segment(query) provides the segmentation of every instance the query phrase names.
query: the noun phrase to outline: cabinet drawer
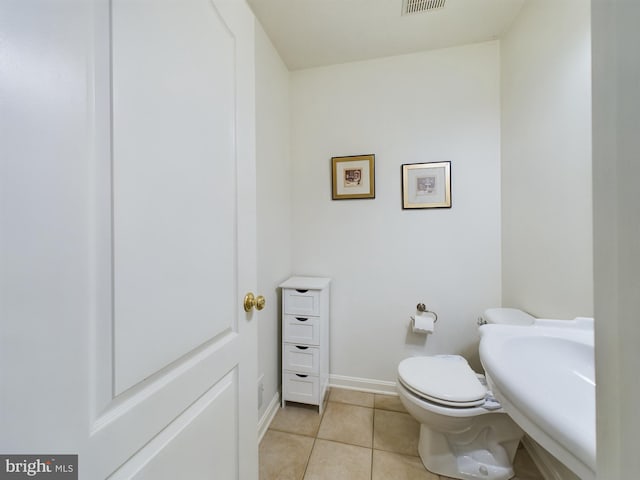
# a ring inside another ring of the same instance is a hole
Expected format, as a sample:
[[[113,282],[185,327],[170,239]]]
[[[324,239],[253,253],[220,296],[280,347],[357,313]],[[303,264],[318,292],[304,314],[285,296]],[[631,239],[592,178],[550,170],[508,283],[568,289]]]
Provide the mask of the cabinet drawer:
[[[283,310],[285,314],[298,315],[307,315],[318,316],[320,313],[320,292],[317,290],[308,290],[284,289],[283,298]]]
[[[285,370],[300,373],[315,374],[315,375],[319,374],[319,348],[306,346],[285,344],[283,354],[283,366]]]
[[[320,319],[317,317],[310,317],[290,315],[284,315],[283,336],[283,341],[291,343],[302,344],[319,345],[320,333]]]
[[[317,376],[291,373],[283,373],[284,395],[284,400],[312,404],[319,404],[319,377]]]

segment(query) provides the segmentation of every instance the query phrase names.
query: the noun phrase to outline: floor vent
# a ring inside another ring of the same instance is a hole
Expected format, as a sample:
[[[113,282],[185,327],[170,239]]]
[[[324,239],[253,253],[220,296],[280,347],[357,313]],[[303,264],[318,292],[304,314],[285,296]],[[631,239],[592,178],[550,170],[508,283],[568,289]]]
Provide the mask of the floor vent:
[[[403,0],[403,9],[402,14],[405,15],[417,13],[430,11],[443,8],[445,5],[446,0]]]

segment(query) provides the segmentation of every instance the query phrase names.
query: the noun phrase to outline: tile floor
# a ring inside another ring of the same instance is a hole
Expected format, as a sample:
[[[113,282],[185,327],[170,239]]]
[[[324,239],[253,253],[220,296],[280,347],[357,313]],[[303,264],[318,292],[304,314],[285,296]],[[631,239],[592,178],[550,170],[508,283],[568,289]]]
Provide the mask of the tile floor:
[[[260,480],[450,480],[432,473],[424,468],[418,455],[419,424],[407,413],[397,396],[382,395],[332,388],[323,415],[319,416],[316,408],[299,404],[289,404],[278,412],[260,444]],[[539,480],[543,479],[524,449],[519,449],[515,460],[516,480]]]

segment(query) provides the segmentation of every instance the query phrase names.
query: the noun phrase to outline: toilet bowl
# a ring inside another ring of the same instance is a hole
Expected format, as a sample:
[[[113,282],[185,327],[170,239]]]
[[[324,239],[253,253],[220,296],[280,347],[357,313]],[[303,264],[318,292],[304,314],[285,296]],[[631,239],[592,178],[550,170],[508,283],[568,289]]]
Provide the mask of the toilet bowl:
[[[439,355],[407,358],[399,364],[397,388],[401,401],[407,410],[420,424],[419,453],[425,467],[431,472],[453,478],[468,480],[486,479],[491,480],[507,480],[514,476],[512,463],[523,432],[501,408],[488,390],[483,376],[475,373],[464,358],[456,355]]]

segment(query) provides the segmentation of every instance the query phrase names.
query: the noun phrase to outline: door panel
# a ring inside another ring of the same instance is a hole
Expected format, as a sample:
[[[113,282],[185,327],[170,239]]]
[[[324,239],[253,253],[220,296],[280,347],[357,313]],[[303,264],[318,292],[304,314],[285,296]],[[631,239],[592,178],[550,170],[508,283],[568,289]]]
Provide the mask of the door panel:
[[[108,479],[113,480],[127,479],[172,480],[179,478],[188,478],[192,480],[211,480],[211,472],[215,472],[215,478],[238,478],[237,465],[235,461],[238,457],[237,428],[235,424],[238,388],[237,381],[237,370],[228,374],[168,426],[148,444],[112,475]]]
[[[184,412],[190,409],[196,400],[204,396],[216,385],[227,384],[223,379],[227,378],[230,372],[236,372],[234,388],[239,392],[245,391],[239,382],[243,380],[237,369],[243,360],[238,350],[238,342],[241,340],[237,334],[232,334],[219,341],[207,345],[174,366],[158,374],[151,380],[140,384],[112,400],[105,412],[96,419],[91,428],[90,447],[83,459],[94,468],[94,475],[90,478],[105,478],[117,467],[126,463],[133,454],[148,442],[159,434]],[[238,422],[237,413],[240,407],[221,411],[222,416],[231,418],[236,426]],[[255,433],[249,432],[249,440],[241,438],[242,442],[247,442],[247,447],[251,452]],[[252,462],[251,453],[243,461]],[[222,434],[224,430],[216,428],[217,434]],[[237,398],[238,403],[248,399]],[[222,441],[229,441],[227,433],[222,438],[228,438]]]
[[[119,394],[216,336],[230,333],[237,315],[235,226],[236,154],[234,142],[235,110],[235,39],[211,0],[167,1],[144,1],[114,0],[112,4],[113,182],[115,393]]]

